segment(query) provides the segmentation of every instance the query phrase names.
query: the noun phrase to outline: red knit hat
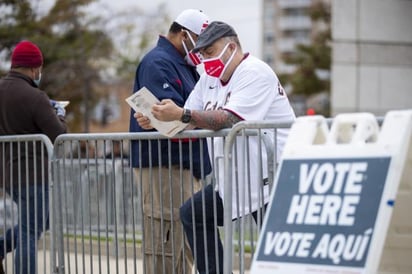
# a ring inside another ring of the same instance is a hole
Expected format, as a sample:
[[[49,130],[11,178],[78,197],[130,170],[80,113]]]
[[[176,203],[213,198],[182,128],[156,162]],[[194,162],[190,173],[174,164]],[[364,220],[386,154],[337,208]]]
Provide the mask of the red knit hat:
[[[11,61],[11,66],[14,67],[22,67],[35,68],[40,67],[43,63],[43,57],[41,52],[39,48],[33,43],[29,41],[21,41],[21,42],[17,44],[13,51]]]

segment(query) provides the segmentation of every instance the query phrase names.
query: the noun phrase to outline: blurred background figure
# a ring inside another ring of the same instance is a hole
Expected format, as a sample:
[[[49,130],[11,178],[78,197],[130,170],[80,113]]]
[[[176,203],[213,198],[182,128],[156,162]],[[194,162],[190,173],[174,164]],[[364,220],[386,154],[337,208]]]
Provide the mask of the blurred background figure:
[[[47,153],[42,150],[42,146],[39,142],[35,144],[31,143],[26,146],[20,146],[16,143],[5,144],[5,154],[0,153],[0,176],[2,185],[18,206],[18,224],[13,228],[7,230],[0,238],[0,260],[3,260],[7,253],[15,250],[15,273],[32,274],[36,273],[36,249],[37,241],[41,235],[49,226],[49,201]],[[43,56],[38,46],[29,41],[22,41],[16,45],[12,53],[11,62],[11,68],[8,74],[0,80],[0,135],[35,134],[46,134],[53,143],[57,136],[66,132],[65,113],[64,108],[50,100],[46,93],[38,88],[42,76]],[[0,263],[0,274],[4,273],[2,263]]]

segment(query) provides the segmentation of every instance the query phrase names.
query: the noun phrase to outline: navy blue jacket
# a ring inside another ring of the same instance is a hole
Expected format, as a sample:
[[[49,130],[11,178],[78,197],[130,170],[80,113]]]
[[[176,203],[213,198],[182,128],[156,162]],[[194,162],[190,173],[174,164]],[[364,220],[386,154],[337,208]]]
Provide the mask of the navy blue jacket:
[[[157,46],[147,53],[141,61],[136,71],[133,93],[145,86],[160,100],[165,99],[172,99],[177,105],[182,107],[190,94],[199,78],[196,68],[188,65],[177,49],[164,36],[159,36]],[[145,141],[141,142],[142,167],[157,166],[161,163],[162,166],[169,166],[168,144],[168,140],[163,140],[159,143],[162,151],[160,160],[158,153],[159,142],[156,140],[152,140],[151,149],[151,164],[149,157],[149,141]],[[207,148],[206,139],[193,141],[192,146],[193,175],[197,178],[201,178],[211,172],[211,167]],[[171,164],[176,165],[180,165],[179,143],[172,139],[171,144]],[[184,142],[182,146],[182,162],[184,168],[189,169],[190,163],[189,142]],[[138,141],[133,141],[131,158],[133,167],[139,167],[139,145]],[[147,131],[140,127],[133,116],[134,112],[132,109],[130,119],[130,132],[142,132]],[[200,142],[202,142],[203,150],[203,174],[201,173]]]

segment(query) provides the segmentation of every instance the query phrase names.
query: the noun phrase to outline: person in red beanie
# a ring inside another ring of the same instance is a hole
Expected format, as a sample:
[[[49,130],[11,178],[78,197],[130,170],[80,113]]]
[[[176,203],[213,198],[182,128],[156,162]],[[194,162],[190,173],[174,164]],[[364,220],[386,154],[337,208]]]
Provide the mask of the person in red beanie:
[[[18,206],[18,216],[14,216],[14,220],[17,220],[17,225],[0,234],[0,259],[4,259],[8,252],[15,250],[15,273],[36,273],[36,243],[44,230],[48,228],[49,209],[48,171],[48,157],[39,143],[19,144],[15,143],[2,143],[0,153],[0,187],[5,190]],[[38,88],[41,77],[43,62],[43,56],[38,46],[29,41],[22,41],[15,46],[11,58],[11,68],[8,74],[0,80],[0,135],[39,134],[46,134],[53,143],[57,136],[66,132],[65,113],[64,109],[51,101],[45,92]],[[3,265],[0,260],[0,273],[4,273]]]

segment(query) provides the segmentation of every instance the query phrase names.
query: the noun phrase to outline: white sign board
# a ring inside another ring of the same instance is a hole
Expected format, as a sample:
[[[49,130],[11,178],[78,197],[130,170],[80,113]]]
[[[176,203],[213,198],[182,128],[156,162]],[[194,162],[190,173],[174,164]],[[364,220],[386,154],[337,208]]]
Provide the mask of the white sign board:
[[[323,117],[301,117],[293,126],[284,153],[262,229],[252,265],[251,274],[322,273],[350,274],[363,273],[376,273],[386,234],[394,204],[400,176],[405,158],[405,146],[408,147],[411,134],[412,111],[388,113],[381,131],[374,116],[369,114],[347,114],[336,117],[330,132]],[[397,137],[384,131],[397,129]],[[395,125],[385,125],[386,121]]]

